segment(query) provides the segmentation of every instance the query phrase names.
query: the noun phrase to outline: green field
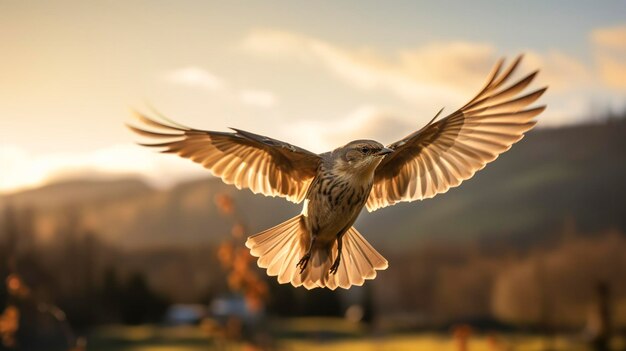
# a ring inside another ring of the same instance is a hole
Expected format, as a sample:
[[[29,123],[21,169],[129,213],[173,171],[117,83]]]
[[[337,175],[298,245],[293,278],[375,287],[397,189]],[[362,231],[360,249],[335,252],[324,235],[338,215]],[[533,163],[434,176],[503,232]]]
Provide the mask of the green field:
[[[370,335],[362,326],[353,324],[337,319],[328,319],[311,318],[284,320],[272,324],[272,331],[261,338],[268,348],[280,350],[385,350],[393,351],[412,350],[427,350],[448,351],[459,350],[458,341],[449,334],[423,333]],[[235,351],[260,350],[242,341],[235,341],[212,328],[191,326],[175,327],[140,326],[136,327],[118,326],[102,327],[94,332],[87,338],[87,349],[97,351],[119,350],[124,351],[162,351],[231,350]],[[480,334],[469,337],[468,351],[557,350],[570,351],[589,350],[578,336],[560,336],[550,339],[538,336],[511,334],[485,335]],[[619,339],[614,349],[622,349],[623,341]]]

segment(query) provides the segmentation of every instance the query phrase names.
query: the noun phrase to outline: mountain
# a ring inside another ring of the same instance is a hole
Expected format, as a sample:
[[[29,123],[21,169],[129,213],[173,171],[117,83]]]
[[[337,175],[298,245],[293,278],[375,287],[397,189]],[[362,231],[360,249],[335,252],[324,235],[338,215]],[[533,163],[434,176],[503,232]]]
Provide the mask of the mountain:
[[[180,244],[195,244],[201,242],[217,242],[229,233],[233,222],[220,214],[214,201],[216,194],[228,194],[233,198],[239,213],[244,213],[243,218],[251,230],[259,230],[272,225],[282,217],[293,215],[298,211],[295,206],[282,200],[256,196],[246,191],[239,191],[235,188],[224,184],[216,177],[182,183],[167,190],[153,189],[138,179],[86,181],[75,181],[49,185],[39,188],[0,197],[0,203],[20,209],[27,209],[34,214],[37,234],[42,241],[51,238],[70,223],[77,224],[82,230],[95,232],[105,241],[115,245],[127,248],[151,246],[156,247]]]
[[[10,203],[14,206],[21,207],[33,206],[39,209],[59,208],[79,204],[102,201],[115,200],[131,196],[135,196],[152,191],[150,187],[139,179],[128,178],[102,181],[102,180],[85,179],[71,180],[61,181],[39,187],[0,197],[3,201],[0,204],[5,204]]]
[[[511,149],[459,187],[425,201],[399,204],[370,214],[364,213],[355,226],[375,244],[390,248],[402,248],[427,240],[475,241],[488,244],[500,242],[522,244],[537,242],[559,229],[566,222],[572,222],[587,233],[612,227],[626,230],[626,121],[618,120],[603,124],[583,125],[533,131]],[[228,194],[233,197],[239,213],[248,225],[248,233],[251,234],[279,223],[300,212],[300,207],[279,198],[269,198],[236,189],[213,177],[184,183],[167,190],[153,189],[135,178],[110,181],[81,180],[52,184],[37,189],[0,196],[0,205],[31,209],[35,216],[37,233],[44,240],[62,229],[70,217],[77,219],[81,227],[99,234],[103,240],[125,248],[173,245],[189,245],[219,241],[230,231],[232,220],[221,215],[214,202],[216,194]]]

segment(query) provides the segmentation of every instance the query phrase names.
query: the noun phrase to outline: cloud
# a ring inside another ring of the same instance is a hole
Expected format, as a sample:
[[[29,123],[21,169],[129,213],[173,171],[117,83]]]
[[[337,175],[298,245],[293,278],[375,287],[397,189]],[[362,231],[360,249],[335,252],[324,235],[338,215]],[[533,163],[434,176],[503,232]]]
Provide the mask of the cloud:
[[[275,94],[269,91],[260,89],[244,89],[230,88],[226,86],[225,81],[214,74],[202,68],[195,66],[188,66],[190,67],[181,68],[174,70],[163,75],[163,78],[170,83],[213,91],[219,91],[222,95],[222,97],[245,104],[246,105],[264,108],[270,108],[274,106],[278,100]]]
[[[528,71],[539,69],[540,71],[537,80],[541,85],[548,85],[550,89],[550,93],[557,92],[562,92],[588,86],[593,83],[593,77],[591,68],[585,65],[579,60],[575,58],[557,50],[550,50],[544,53],[529,50],[525,53],[524,64]]]
[[[256,106],[264,108],[269,108],[274,106],[277,102],[277,98],[272,92],[264,90],[245,89],[240,91],[239,92],[239,98],[242,103],[249,105]]]
[[[398,55],[400,59],[396,70],[416,80],[428,82],[430,84],[441,84],[447,87],[464,92],[474,92],[483,81],[496,61],[495,49],[492,45],[484,43],[456,42],[448,42],[444,43],[431,43],[418,48],[401,50]]]
[[[489,43],[455,41],[449,42],[435,42],[415,48],[402,49],[390,55],[379,53],[371,49],[346,49],[316,38],[284,31],[282,30],[252,30],[243,41],[242,48],[254,53],[275,58],[294,58],[309,64],[320,63],[333,74],[359,89],[370,90],[376,89],[388,91],[413,103],[423,101],[440,106],[465,102],[480,88],[498,58],[495,46]],[[568,90],[586,84],[590,79],[589,69],[577,59],[562,52],[552,50],[545,53],[529,50],[526,56],[526,65],[532,69],[541,68],[544,82],[549,82],[552,91]]]
[[[343,80],[357,88],[366,90],[381,89],[389,91],[408,100],[433,98],[439,101],[446,98],[456,98],[456,92],[445,86],[439,81],[422,80],[405,67],[400,58],[396,57],[396,62],[389,62],[370,50],[347,50],[318,39],[302,35],[276,30],[254,30],[244,40],[242,45],[245,50],[258,54],[279,58],[292,57],[311,64],[319,62],[326,68]]]
[[[597,57],[599,68],[600,66],[600,73],[606,84],[612,88],[626,90],[626,54],[618,55],[612,55],[604,53],[599,53]]]
[[[626,25],[621,25],[617,26],[594,29],[591,34],[591,37],[594,44],[603,48],[623,51],[626,50]]]
[[[177,84],[192,87],[201,88],[214,91],[223,88],[223,81],[215,75],[208,71],[202,68],[194,66],[184,67],[165,74],[164,77],[167,81]]]
[[[594,46],[594,53],[599,73],[605,84],[613,89],[626,90],[626,25],[595,29],[591,34],[591,39]]]
[[[448,43],[433,43],[414,50],[405,50],[401,52],[402,64],[402,71],[418,79],[453,87],[470,94],[475,93],[478,85],[483,83],[488,73],[498,59],[495,48],[492,44],[461,42],[452,42]],[[589,68],[576,58],[557,50],[550,50],[546,52],[540,52],[528,49],[524,51],[523,69],[519,73],[526,74],[538,68],[541,72],[536,81],[550,86],[551,91],[564,91],[585,85],[592,79]]]

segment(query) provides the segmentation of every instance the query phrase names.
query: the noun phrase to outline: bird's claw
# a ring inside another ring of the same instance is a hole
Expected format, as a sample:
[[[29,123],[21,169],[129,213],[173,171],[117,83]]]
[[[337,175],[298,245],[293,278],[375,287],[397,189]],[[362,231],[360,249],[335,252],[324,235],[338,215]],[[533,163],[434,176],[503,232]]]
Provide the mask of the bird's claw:
[[[300,268],[300,273],[301,275],[306,268],[310,259],[311,255],[310,253],[307,253],[300,259],[296,266],[298,268]]]
[[[334,262],[330,269],[330,274],[336,274],[338,270],[340,263],[340,256],[338,256]]]

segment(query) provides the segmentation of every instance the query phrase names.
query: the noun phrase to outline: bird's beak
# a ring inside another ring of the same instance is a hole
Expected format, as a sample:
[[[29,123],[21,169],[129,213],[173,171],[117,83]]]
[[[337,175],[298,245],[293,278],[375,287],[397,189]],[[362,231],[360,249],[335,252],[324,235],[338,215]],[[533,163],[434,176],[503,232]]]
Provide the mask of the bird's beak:
[[[380,151],[376,153],[376,155],[381,156],[383,156],[394,152],[394,150],[389,148],[383,147]]]

